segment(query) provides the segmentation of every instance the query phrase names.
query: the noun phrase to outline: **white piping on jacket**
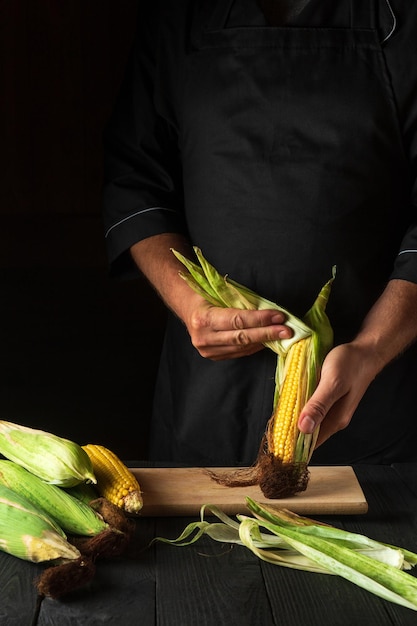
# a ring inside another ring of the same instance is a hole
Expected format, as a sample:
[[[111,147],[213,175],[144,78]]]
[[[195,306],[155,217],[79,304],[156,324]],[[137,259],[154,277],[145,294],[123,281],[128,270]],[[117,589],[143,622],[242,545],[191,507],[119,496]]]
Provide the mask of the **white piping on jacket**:
[[[391,30],[381,42],[381,44],[385,43],[392,36],[396,29],[397,23],[397,19],[389,1],[390,0],[385,0],[386,3],[391,15],[393,20],[393,24]]]
[[[143,213],[145,213],[149,211],[160,210],[175,212],[173,209],[171,209],[163,207],[149,207],[151,208],[143,209],[141,210],[136,212],[131,215],[124,218],[114,224],[107,230],[105,234],[105,238],[107,238],[109,234],[112,230],[120,225],[126,221]]]

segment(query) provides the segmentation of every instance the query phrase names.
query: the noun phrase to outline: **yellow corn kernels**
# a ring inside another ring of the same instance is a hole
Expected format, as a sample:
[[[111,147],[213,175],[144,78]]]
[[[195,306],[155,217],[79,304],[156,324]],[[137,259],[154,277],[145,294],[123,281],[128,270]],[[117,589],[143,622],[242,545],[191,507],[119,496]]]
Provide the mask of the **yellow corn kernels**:
[[[285,376],[269,431],[269,451],[285,463],[291,463],[295,461],[296,444],[299,432],[297,426],[298,418],[301,410],[307,400],[308,383],[307,376],[307,360],[312,337],[308,337],[299,341],[291,346],[286,357],[285,370]]]
[[[129,514],[138,514],[143,506],[143,501],[140,487],[135,477],[114,452],[101,445],[93,444],[82,446],[90,458],[97,481],[96,487],[99,493],[108,500]]]

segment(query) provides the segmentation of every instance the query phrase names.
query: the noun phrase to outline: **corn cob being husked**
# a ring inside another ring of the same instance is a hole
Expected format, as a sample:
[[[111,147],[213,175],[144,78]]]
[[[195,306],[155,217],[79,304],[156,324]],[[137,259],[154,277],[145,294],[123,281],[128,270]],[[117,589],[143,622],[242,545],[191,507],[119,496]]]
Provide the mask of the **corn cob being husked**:
[[[62,560],[69,561],[79,559],[81,555],[77,548],[67,541],[65,534],[58,524],[42,510],[35,506],[28,500],[4,485],[0,485],[0,549],[22,559],[35,562]]]
[[[276,382],[273,412],[268,424],[265,439],[258,458],[260,473],[259,483],[264,494],[268,497],[286,497],[306,489],[309,476],[308,467],[317,439],[319,428],[313,434],[305,435],[298,430],[298,420],[301,410],[313,393],[319,381],[322,362],[333,343],[333,332],[325,311],[333,280],[333,276],[321,290],[313,306],[302,320],[311,328],[311,335],[298,341],[289,348],[285,356],[278,357],[276,375]]]
[[[17,463],[41,478],[46,482],[60,486],[69,487],[85,481],[95,483],[96,479],[94,475],[90,459],[84,450],[77,443],[42,430],[32,428],[6,421],[0,419],[0,452],[4,457]]]
[[[135,515],[139,513],[143,506],[143,502],[141,490],[138,482],[132,473],[114,452],[101,445],[95,444],[86,444],[83,448],[90,458],[97,481],[96,487],[99,493],[105,498],[130,515]]]
[[[107,529],[108,525],[91,507],[72,496],[60,487],[47,483],[15,462],[7,460],[0,460],[0,482],[22,496],[27,498],[33,505],[44,510],[49,516],[53,518],[66,533],[87,536],[94,536]]]
[[[174,255],[184,264],[188,271],[180,274],[189,286],[216,306],[250,309],[276,309],[285,313],[287,325],[294,331],[290,339],[268,342],[264,345],[277,353],[277,360],[272,415],[261,443],[256,464],[250,468],[238,468],[232,472],[220,475],[213,471],[209,471],[212,477],[220,483],[232,486],[259,484],[265,496],[271,498],[287,497],[306,489],[309,477],[308,466],[318,437],[318,428],[313,434],[305,435],[299,431],[297,425],[299,414],[318,384],[322,362],[333,343],[333,332],[325,311],[334,278],[334,274],[321,290],[312,307],[302,320],[276,304],[259,296],[252,291],[227,277],[221,276],[213,266],[204,258],[200,249],[194,248],[199,265],[173,250]]]

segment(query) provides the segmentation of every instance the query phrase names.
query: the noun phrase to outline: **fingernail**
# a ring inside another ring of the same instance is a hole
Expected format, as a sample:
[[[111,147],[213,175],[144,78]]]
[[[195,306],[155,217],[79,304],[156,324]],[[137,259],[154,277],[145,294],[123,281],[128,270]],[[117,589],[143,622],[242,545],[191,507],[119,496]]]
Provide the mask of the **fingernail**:
[[[274,324],[280,324],[283,322],[283,318],[284,319],[282,314],[274,314],[271,319],[271,322]]]
[[[304,416],[301,423],[305,433],[307,434],[311,434],[314,432],[316,425],[313,419],[309,416]]]

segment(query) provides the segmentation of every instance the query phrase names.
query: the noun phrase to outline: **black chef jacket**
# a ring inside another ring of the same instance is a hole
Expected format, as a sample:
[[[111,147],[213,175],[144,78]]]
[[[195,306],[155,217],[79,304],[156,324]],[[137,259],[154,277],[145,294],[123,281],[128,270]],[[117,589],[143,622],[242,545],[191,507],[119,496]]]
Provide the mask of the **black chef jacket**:
[[[166,232],[186,234],[218,270],[302,317],[336,264],[337,274],[327,311],[335,333],[335,344],[353,338],[363,319],[391,277],[417,283],[417,183],[417,3],[413,0],[307,0],[296,2],[294,10],[281,12],[277,21],[265,16],[257,0],[161,0],[139,15],[138,32],[125,80],[106,135],[106,179],[104,191],[104,217],[111,270],[117,275],[133,275],[135,271],[128,251],[140,239]],[[219,362],[203,359],[193,347],[183,323],[169,315],[156,389],[152,427],[151,456],[156,461],[172,461],[194,465],[247,465],[253,462],[272,407],[276,356],[268,348],[250,357]],[[314,452],[312,463],[389,463],[416,459],[417,411],[416,405],[417,357],[412,347],[380,374],[366,393],[348,428],[338,433]]]

